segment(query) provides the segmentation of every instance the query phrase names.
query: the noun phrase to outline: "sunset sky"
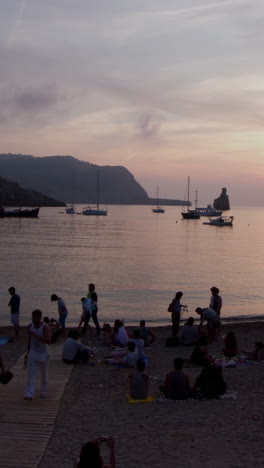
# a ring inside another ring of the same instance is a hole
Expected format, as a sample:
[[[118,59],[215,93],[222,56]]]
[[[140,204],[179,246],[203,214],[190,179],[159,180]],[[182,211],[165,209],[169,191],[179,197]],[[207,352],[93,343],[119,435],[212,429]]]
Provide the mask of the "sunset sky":
[[[0,22],[0,152],[22,153],[39,156],[68,154],[99,165],[124,165],[153,197],[159,184],[161,198],[183,198],[188,174],[191,178],[193,190],[198,189],[200,203],[209,203],[220,194],[222,187],[227,187],[232,205],[264,205],[264,59],[264,0],[23,0],[0,0],[1,11]]]

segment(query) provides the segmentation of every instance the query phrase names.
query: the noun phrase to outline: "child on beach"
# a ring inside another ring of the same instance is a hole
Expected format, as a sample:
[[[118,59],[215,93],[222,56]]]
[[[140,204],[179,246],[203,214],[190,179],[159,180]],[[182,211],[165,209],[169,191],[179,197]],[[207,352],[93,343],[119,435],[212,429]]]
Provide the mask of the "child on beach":
[[[136,371],[130,373],[128,377],[129,379],[129,394],[131,398],[138,400],[143,400],[147,398],[148,394],[148,381],[149,377],[148,375],[144,373],[145,366],[145,362],[143,360],[139,359],[138,359],[136,367],[138,367]]]
[[[231,359],[229,358],[235,357],[238,353],[239,355],[239,350],[235,334],[233,331],[231,331],[225,336],[224,341],[224,347],[223,352],[226,358]]]
[[[105,359],[105,363],[107,364],[116,365],[122,365],[126,367],[136,368],[136,366],[138,358],[138,351],[134,342],[130,341],[129,341],[127,346],[128,350],[129,351],[113,352],[112,355],[113,357]]]

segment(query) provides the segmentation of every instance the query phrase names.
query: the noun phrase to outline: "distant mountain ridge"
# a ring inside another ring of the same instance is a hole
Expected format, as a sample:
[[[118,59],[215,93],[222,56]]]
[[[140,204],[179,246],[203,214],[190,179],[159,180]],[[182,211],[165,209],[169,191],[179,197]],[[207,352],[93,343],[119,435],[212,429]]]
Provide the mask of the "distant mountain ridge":
[[[20,187],[17,183],[8,181],[0,176],[0,206],[11,206],[15,207],[20,206],[42,207],[45,206],[65,206],[65,203],[61,202],[50,197],[48,197],[36,191],[29,189],[24,189]]]
[[[0,154],[0,175],[11,181],[18,183],[24,188],[29,188],[40,192],[57,200],[61,200],[67,203],[71,202],[78,203],[93,204],[97,202],[97,173],[99,174],[100,196],[100,202],[110,204],[131,204],[148,205],[153,203],[153,199],[149,198],[147,193],[141,185],[137,182],[132,174],[124,166],[100,166],[79,160],[71,156],[55,156],[35,157],[31,155],[13,154],[9,153],[7,154]],[[174,205],[185,204],[179,200],[175,200]]]

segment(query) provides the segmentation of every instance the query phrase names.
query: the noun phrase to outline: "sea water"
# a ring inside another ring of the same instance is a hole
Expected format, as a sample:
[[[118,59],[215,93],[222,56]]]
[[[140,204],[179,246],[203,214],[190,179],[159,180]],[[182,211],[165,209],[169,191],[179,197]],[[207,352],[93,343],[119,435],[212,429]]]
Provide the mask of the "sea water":
[[[50,294],[55,293],[63,298],[69,311],[67,322],[71,325],[77,325],[81,314],[81,298],[87,294],[88,283],[95,283],[98,295],[99,317],[101,324],[105,321],[112,323],[116,318],[125,319],[126,324],[137,324],[142,317],[151,325],[170,324],[170,314],[166,311],[176,291],[181,290],[183,294],[182,303],[188,305],[188,312],[183,313],[183,319],[195,314],[195,307],[208,307],[210,299],[210,287],[217,286],[223,299],[222,316],[231,320],[254,317],[261,318],[264,313],[264,208],[233,208],[229,213],[235,217],[233,227],[220,227],[203,225],[204,218],[197,220],[182,220],[180,207],[165,207],[165,214],[154,214],[150,206],[114,206],[108,206],[108,215],[104,217],[84,216],[80,214],[66,215],[63,208],[41,208],[39,219],[0,219],[1,251],[0,271],[1,275],[0,292],[0,325],[9,325],[8,288],[14,285],[21,296],[21,324],[28,324],[33,309],[40,308],[45,315],[57,317],[57,305],[50,302]],[[81,213],[82,205],[77,205],[77,211]]]

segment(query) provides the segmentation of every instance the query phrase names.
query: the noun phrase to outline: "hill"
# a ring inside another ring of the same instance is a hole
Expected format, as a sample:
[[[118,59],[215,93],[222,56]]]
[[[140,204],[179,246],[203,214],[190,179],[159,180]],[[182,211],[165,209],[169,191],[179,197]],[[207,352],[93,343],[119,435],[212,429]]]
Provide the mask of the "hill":
[[[124,166],[100,166],[87,162],[81,161],[71,156],[55,156],[35,157],[31,155],[9,154],[0,154],[0,172],[1,176],[18,183],[24,188],[28,188],[36,190],[50,197],[61,200],[67,203],[71,202],[76,203],[97,203],[97,174],[99,174],[100,194],[100,202],[111,204],[151,204],[154,202],[148,196],[143,187],[137,182],[132,174]],[[181,201],[175,200],[173,204],[182,204]]]
[[[40,207],[47,206],[65,206],[64,203],[54,199],[46,196],[36,191],[29,189],[24,189],[20,187],[17,183],[11,182],[1,177],[0,178],[0,206],[36,206]]]

